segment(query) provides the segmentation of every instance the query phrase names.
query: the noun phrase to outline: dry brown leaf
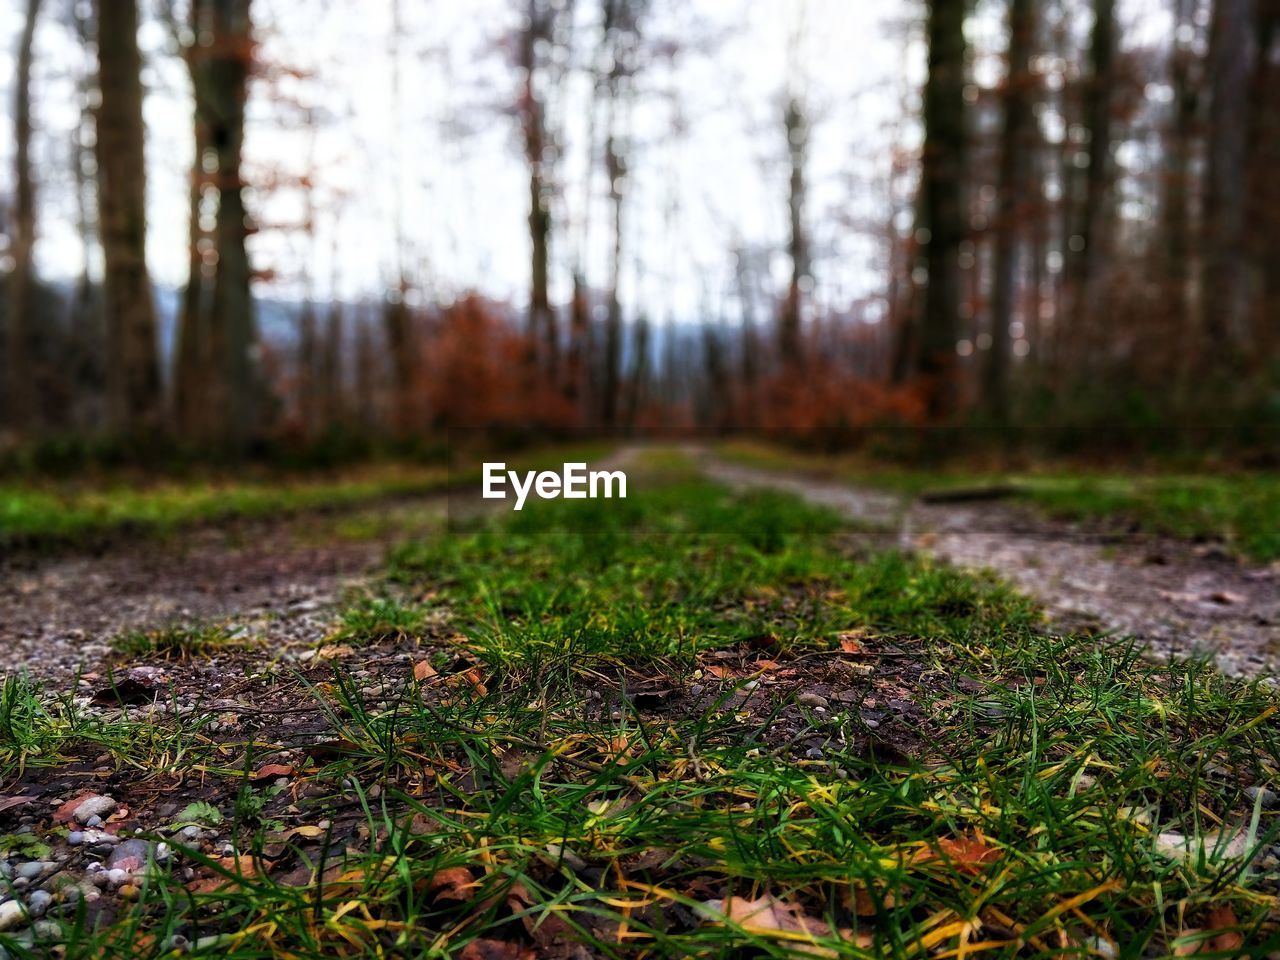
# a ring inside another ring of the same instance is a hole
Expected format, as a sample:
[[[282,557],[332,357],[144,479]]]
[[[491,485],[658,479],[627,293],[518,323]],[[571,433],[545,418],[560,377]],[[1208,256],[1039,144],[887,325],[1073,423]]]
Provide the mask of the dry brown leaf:
[[[458,955],[459,960],[534,960],[535,956],[534,951],[519,944],[491,939],[483,938],[469,942]]]
[[[846,898],[847,903],[858,917],[874,917],[884,909],[888,909],[893,907],[896,901],[893,891],[887,890],[873,896],[870,888],[862,884],[856,884],[852,889],[851,895]]]
[[[835,932],[827,922],[807,916],[800,906],[783,902],[769,895],[755,899],[731,896],[722,901],[710,901],[706,903],[716,921],[721,917],[754,935],[774,938],[784,941],[792,952],[817,957],[834,957],[839,955],[836,949],[808,941],[837,938],[855,943],[861,949],[872,946],[872,939],[868,933],[855,934],[845,927]]]
[[[566,920],[553,910],[543,913],[531,910],[536,904],[522,883],[516,882],[507,893],[507,906],[514,913],[530,910],[530,912],[520,918],[527,932],[545,952],[555,944],[569,941],[574,938],[574,930]]]
[[[958,838],[939,838],[932,847],[923,849],[916,858],[916,863],[925,862],[936,859],[944,859],[960,871],[972,875],[976,875],[982,872],[982,867],[999,859],[1000,851],[987,843],[985,838],[978,830]]]
[[[281,777],[290,777],[295,776],[298,772],[296,768],[290,765],[276,764],[267,764],[254,771],[253,780],[260,780]]]
[[[1241,949],[1244,945],[1244,937],[1238,930],[1239,922],[1232,908],[1225,905],[1212,908],[1207,912],[1206,929],[1219,932],[1210,941],[1211,950],[1222,953]]]
[[[228,877],[221,874],[192,881],[186,886],[190,892],[197,894],[223,891],[230,892],[239,888],[237,877],[247,879],[258,876],[257,866],[252,855],[244,854],[237,857],[228,857],[217,860],[218,865],[236,876]]]
[[[325,644],[318,649],[316,653],[316,658],[324,660],[329,660],[336,659],[354,654],[354,648],[346,644]]]
[[[421,660],[414,664],[413,676],[415,680],[420,681],[428,680],[437,677],[438,673],[428,660]]]
[[[476,891],[476,881],[470,869],[464,866],[457,866],[437,871],[428,881],[427,889],[436,899],[466,902],[474,898]]]

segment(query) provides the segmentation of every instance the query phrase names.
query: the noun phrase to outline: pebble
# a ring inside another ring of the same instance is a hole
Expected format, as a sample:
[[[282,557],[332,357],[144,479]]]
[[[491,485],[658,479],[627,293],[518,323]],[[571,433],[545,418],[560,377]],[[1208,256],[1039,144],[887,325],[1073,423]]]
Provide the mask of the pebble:
[[[804,706],[825,708],[829,706],[829,701],[821,695],[810,692],[805,692],[798,695],[796,699],[797,703]]]
[[[203,831],[199,826],[193,825],[188,825],[178,831],[175,838],[181,843],[190,844],[200,841],[203,835]]]
[[[11,900],[0,904],[0,931],[6,931],[25,924],[28,918],[27,913],[20,902]]]
[[[153,845],[146,840],[132,839],[123,842],[116,846],[108,857],[106,863],[109,875],[113,875],[117,870],[132,873],[144,869],[153,855]]]
[[[114,813],[118,808],[116,801],[110,797],[103,795],[94,795],[87,798],[74,809],[72,816],[77,823],[84,825],[96,826],[101,824],[101,818]],[[90,823],[94,817],[98,818],[98,824]]]
[[[823,751],[817,747],[812,747],[807,750],[805,754],[806,758],[815,760],[823,758]]]
[[[33,881],[38,879],[47,872],[56,868],[56,864],[51,862],[41,861],[32,861],[21,865],[17,868],[16,873],[17,878]]]
[[[47,911],[52,902],[52,896],[47,890],[36,890],[29,896],[27,904],[27,909],[31,916],[35,918],[42,917]]]
[[[93,815],[85,821],[85,826],[92,828],[97,828],[101,826],[103,822],[102,818],[97,815]]]
[[[1244,794],[1251,803],[1260,803],[1263,808],[1270,809],[1275,808],[1280,801],[1280,796],[1270,789],[1262,786],[1250,786],[1244,790]]]
[[[112,887],[118,887],[126,883],[129,877],[128,871],[117,868],[108,870],[105,876],[108,884]]]

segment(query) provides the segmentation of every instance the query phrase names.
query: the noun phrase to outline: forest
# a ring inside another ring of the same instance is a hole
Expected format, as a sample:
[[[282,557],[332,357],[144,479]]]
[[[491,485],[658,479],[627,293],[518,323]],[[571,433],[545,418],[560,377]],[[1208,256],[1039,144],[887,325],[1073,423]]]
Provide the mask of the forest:
[[[0,0],[0,747],[0,960],[311,960],[656,960],[1280,957],[1280,13],[1272,0]]]
[[[14,20],[9,178],[4,197],[3,406],[6,450],[198,449],[237,456],[274,447],[347,450],[447,435],[449,428],[528,430],[540,435],[767,432],[847,447],[869,429],[939,424],[1065,432],[1070,444],[1156,442],[1197,427],[1259,454],[1277,425],[1276,242],[1277,12],[1266,0],[889,4],[874,13],[817,1],[768,8],[773,77],[751,76],[762,30],[713,11],[652,0],[542,0],[498,5],[445,36],[430,36],[427,14],[389,1],[360,35],[383,60],[376,72],[354,73],[340,33],[354,6],[169,0],[149,5],[31,0]],[[468,221],[469,162],[499,180],[500,220]],[[723,183],[682,154],[704,151],[708,134],[725,144]],[[865,79],[835,45],[877,31]],[[165,211],[163,283],[147,267],[157,254],[156,210]],[[361,120],[366,101],[377,101],[380,129]]]

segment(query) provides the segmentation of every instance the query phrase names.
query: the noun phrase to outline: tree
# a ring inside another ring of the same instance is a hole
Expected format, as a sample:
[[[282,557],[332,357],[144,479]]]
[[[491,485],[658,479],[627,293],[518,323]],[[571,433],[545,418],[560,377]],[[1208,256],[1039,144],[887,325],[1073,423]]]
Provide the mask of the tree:
[[[1007,416],[1007,388],[1010,329],[1013,318],[1019,274],[1022,208],[1033,185],[1029,170],[1035,130],[1031,108],[1034,81],[1031,64],[1035,23],[1031,0],[1009,0],[1009,37],[1000,164],[998,172],[994,276],[991,318],[991,344],[985,358],[983,396],[986,413],[999,421]]]
[[[519,61],[523,77],[520,108],[524,152],[529,177],[530,295],[528,329],[531,350],[542,352],[544,373],[551,379],[557,375],[559,345],[556,318],[549,299],[549,255],[552,224],[548,170],[551,165],[554,148],[547,126],[547,93],[541,82],[548,69],[539,53],[540,48],[554,43],[558,8],[545,0],[528,0],[525,24],[519,35]]]
[[[100,103],[97,113],[96,155],[98,172],[100,232],[105,264],[104,287],[108,353],[109,408],[114,428],[126,434],[143,435],[155,430],[161,422],[161,389],[158,363],[156,317],[146,265],[146,170],[142,108],[141,59],[137,43],[137,0],[98,0],[98,51]]]
[[[1096,285],[1105,253],[1110,216],[1111,94],[1114,82],[1115,22],[1115,0],[1094,0],[1094,22],[1090,37],[1088,74],[1084,83],[1083,118],[1087,147],[1084,175],[1083,196],[1076,208],[1076,218],[1068,244],[1068,282],[1075,321],[1079,326],[1096,308]]]
[[[251,271],[246,244],[249,228],[243,194],[242,154],[248,81],[254,57],[250,0],[192,0],[189,13],[192,42],[184,51],[193,86],[196,150],[191,201],[191,270],[183,300],[176,374],[180,426],[194,437],[209,440],[232,452],[243,452],[254,429],[260,390],[254,368],[253,349],[256,336],[250,283]],[[210,204],[216,205],[211,232],[204,230],[202,214]]]
[[[787,295],[783,305],[780,329],[780,350],[783,366],[792,371],[801,364],[802,343],[801,332],[803,290],[810,277],[809,245],[805,219],[806,189],[806,162],[808,127],[803,106],[797,94],[793,92],[787,98],[783,119],[789,160],[788,201],[789,228],[787,250],[791,271]]]
[[[36,286],[33,257],[36,225],[35,193],[30,159],[31,127],[31,80],[34,52],[34,36],[42,0],[27,0],[25,23],[20,36],[16,66],[14,116],[14,194],[10,248],[14,267],[8,281],[6,409],[8,422],[18,433],[29,431],[36,413],[32,344],[32,318]]]
[[[928,70],[924,93],[923,118],[925,135],[921,171],[920,233],[924,231],[923,256],[928,285],[924,293],[916,369],[927,381],[926,409],[931,418],[942,418],[954,412],[957,396],[956,344],[960,326],[961,284],[960,251],[967,233],[965,193],[967,158],[967,137],[964,94],[966,55],[964,28],[966,4],[952,0],[931,0],[927,16]]]
[[[1203,344],[1213,372],[1221,373],[1242,347],[1248,330],[1248,277],[1245,235],[1248,176],[1247,151],[1254,16],[1254,0],[1215,0],[1208,53],[1209,123],[1205,201],[1205,246],[1202,305]]]

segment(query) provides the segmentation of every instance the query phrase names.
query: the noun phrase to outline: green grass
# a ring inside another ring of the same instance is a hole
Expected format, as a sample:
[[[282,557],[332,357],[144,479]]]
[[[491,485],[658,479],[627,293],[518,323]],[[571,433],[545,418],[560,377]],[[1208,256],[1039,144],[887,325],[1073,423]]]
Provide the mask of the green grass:
[[[176,624],[151,630],[135,630],[123,632],[112,639],[111,648],[116,653],[127,658],[153,656],[184,658],[205,656],[249,643],[249,638],[223,624],[202,624],[188,625]]]
[[[391,498],[423,495],[480,478],[475,454],[468,453],[458,464],[423,465],[393,462],[359,467],[331,473],[270,474],[259,471],[240,478],[225,476],[215,481],[160,479],[131,475],[73,483],[53,480],[0,483],[0,548],[23,545],[78,544],[126,534],[165,534],[181,528],[236,519],[270,518],[314,511],[346,509]],[[608,451],[607,445],[582,443],[549,448],[510,458],[513,468],[532,469],[564,459],[592,459]],[[356,538],[379,535],[381,528],[367,518],[354,518],[335,535]]]
[[[1232,473],[1124,473],[1082,469],[1062,469],[1048,463],[1028,472],[985,469],[908,470],[853,458],[827,458],[798,454],[758,444],[733,443],[719,449],[726,459],[767,469],[796,469],[913,496],[929,490],[1009,482],[1016,488],[1016,499],[1035,505],[1054,517],[1110,523],[1123,522],[1148,532],[1194,540],[1220,540],[1249,559],[1265,563],[1280,559],[1280,474],[1243,471]]]
[[[384,497],[421,493],[444,486],[449,474],[445,468],[386,467],[321,479],[266,480],[209,482],[114,483],[90,486],[17,484],[0,487],[0,543],[75,542],[122,533],[163,533],[180,527],[235,518],[271,517],[286,513],[348,506]]]
[[[1279,699],[1269,686],[1226,680],[1203,663],[1148,664],[1129,645],[1045,636],[1037,609],[1003,585],[915,558],[863,552],[832,515],[776,494],[739,496],[687,479],[667,488],[579,511],[555,502],[397,551],[389,569],[398,589],[423,599],[413,606],[364,598],[348,611],[345,624],[367,642],[331,674],[297,675],[289,688],[315,711],[304,730],[322,745],[299,755],[298,740],[269,722],[218,741],[197,714],[167,725],[89,715],[16,679],[0,689],[0,783],[26,765],[109,751],[117,763],[190,771],[223,788],[214,800],[242,859],[187,852],[203,878],[194,886],[161,869],[115,923],[96,930],[70,916],[61,919],[64,957],[163,957],[178,935],[207,957],[330,956],[884,957],[1170,955],[1227,908],[1254,955],[1277,947],[1277,861],[1265,853],[1280,828],[1277,812],[1248,801],[1242,788],[1275,781],[1280,765]],[[785,933],[723,916],[710,903],[768,897],[807,931]],[[248,776],[288,746],[301,794]],[[1240,831],[1253,860],[1198,852],[1201,839]],[[358,675],[385,661],[393,697]],[[1169,833],[1191,838],[1195,856],[1168,856]],[[419,683],[397,652],[436,665]],[[797,703],[797,694],[825,690],[828,708]]]

